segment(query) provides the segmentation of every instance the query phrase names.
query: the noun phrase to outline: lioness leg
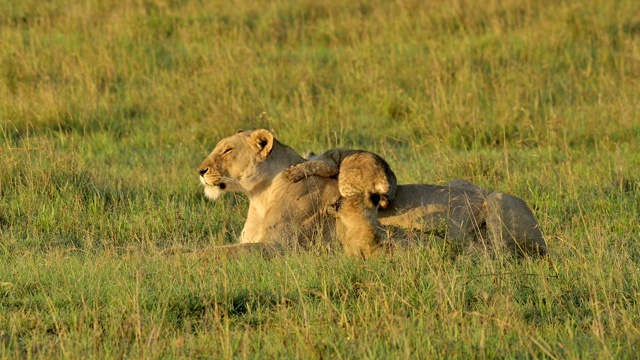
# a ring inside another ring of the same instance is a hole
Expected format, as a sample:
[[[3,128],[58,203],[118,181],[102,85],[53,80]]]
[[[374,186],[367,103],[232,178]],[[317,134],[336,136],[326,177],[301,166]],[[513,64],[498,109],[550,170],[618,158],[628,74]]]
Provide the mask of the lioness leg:
[[[494,247],[500,248],[504,247],[509,251],[518,255],[544,256],[547,252],[546,244],[538,224],[531,210],[524,201],[516,197],[500,193],[492,193],[487,196],[484,210],[487,230],[490,240]]]

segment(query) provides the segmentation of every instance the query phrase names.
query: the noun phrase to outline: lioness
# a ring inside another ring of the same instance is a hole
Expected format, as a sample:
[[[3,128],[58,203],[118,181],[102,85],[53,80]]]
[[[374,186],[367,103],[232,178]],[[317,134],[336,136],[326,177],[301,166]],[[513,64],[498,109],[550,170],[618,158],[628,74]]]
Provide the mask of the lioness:
[[[293,150],[276,140],[269,131],[262,129],[241,132],[221,140],[200,166],[198,171],[207,197],[214,199],[224,192],[234,191],[246,194],[249,199],[249,208],[246,221],[237,245],[214,247],[211,252],[234,253],[246,250],[256,250],[270,253],[307,244],[309,240],[329,241],[335,236],[336,220],[327,210],[340,199],[337,180],[331,178],[311,176],[294,183],[284,179],[282,171],[305,160]],[[456,240],[477,242],[493,248],[506,248],[517,255],[545,255],[546,244],[531,211],[522,200],[508,195],[483,191],[467,182],[459,182],[466,186],[398,185],[393,203],[389,208],[378,212],[378,218],[381,225],[431,233]]]
[[[292,183],[282,177],[282,171],[293,165],[306,161],[292,149],[276,140],[268,130],[257,130],[243,131],[220,141],[209,156],[201,164],[198,171],[207,197],[215,201],[223,192],[241,192],[249,197],[249,207],[247,217],[237,245],[216,248],[212,251],[233,253],[247,249],[256,249],[267,252],[280,251],[289,246],[305,245],[309,240],[315,238],[330,239],[335,234],[335,218],[327,213],[327,208],[336,202],[340,196],[336,179],[312,176],[296,183]]]
[[[333,177],[338,176],[339,191],[343,198],[358,194],[364,194],[368,199],[376,193],[379,197],[378,206],[382,209],[386,209],[391,201],[395,198],[395,193],[397,186],[397,178],[386,161],[376,154],[366,151],[341,148],[335,148],[318,155],[311,155],[309,161],[294,165],[284,171],[284,177],[293,182],[299,181],[305,177],[315,175],[325,177]]]

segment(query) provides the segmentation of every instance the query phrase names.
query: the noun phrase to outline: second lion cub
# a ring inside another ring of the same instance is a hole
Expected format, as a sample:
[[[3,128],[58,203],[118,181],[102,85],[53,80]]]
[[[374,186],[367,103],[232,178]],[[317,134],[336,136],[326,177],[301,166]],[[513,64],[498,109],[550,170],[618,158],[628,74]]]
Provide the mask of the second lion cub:
[[[371,152],[341,148],[335,148],[327,151],[317,156],[312,155],[308,161],[292,166],[284,171],[283,176],[292,182],[296,182],[306,177],[314,175],[325,177],[331,177],[338,176],[339,191],[343,198],[358,194],[362,194],[369,198],[376,193],[380,197],[377,206],[385,210],[395,197],[397,185],[397,179],[387,162],[379,156]]]

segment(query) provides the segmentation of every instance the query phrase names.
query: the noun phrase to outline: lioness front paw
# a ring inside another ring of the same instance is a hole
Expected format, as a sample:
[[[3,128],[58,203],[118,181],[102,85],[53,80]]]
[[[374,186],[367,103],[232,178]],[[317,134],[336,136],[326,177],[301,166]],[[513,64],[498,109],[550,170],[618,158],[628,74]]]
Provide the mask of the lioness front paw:
[[[303,179],[307,176],[307,174],[303,167],[298,165],[293,165],[283,171],[283,177],[289,181],[293,183],[297,182]]]

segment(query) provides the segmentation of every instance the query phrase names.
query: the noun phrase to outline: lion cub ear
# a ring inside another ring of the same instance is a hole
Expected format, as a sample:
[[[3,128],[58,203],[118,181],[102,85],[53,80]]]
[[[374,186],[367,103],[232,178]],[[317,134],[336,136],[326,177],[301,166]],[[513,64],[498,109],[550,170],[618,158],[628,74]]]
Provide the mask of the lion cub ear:
[[[273,145],[274,139],[273,135],[268,131],[264,129],[254,130],[251,134],[250,144],[256,151],[257,153],[266,158],[270,153],[272,149]]]

